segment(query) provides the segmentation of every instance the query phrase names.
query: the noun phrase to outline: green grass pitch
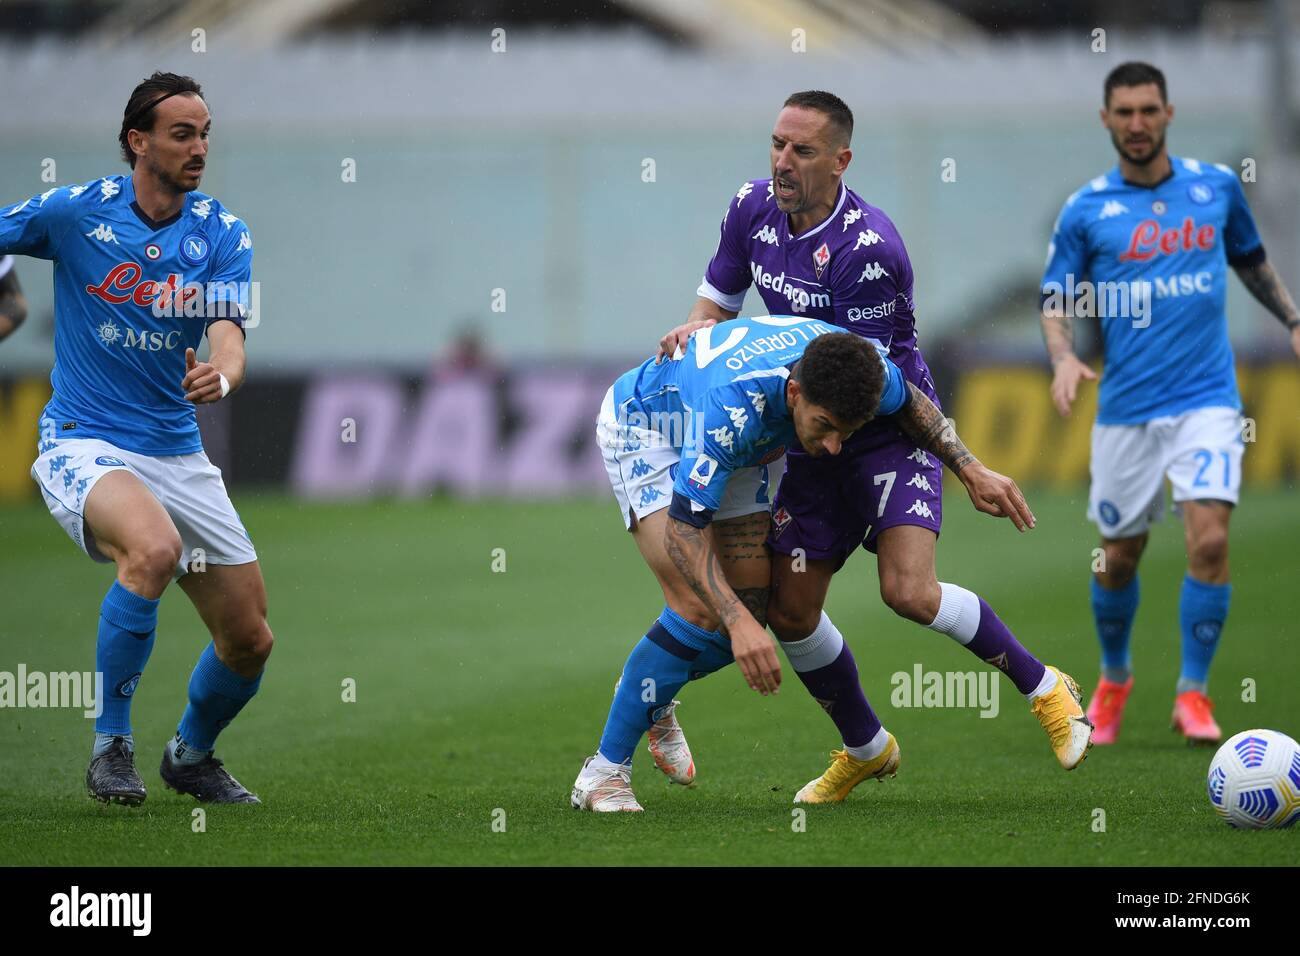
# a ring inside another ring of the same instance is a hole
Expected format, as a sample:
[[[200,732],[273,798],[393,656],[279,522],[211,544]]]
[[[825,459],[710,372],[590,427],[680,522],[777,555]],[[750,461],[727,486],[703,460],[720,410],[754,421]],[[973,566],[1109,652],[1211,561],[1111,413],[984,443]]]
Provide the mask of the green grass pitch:
[[[660,597],[609,501],[550,504],[419,502],[319,506],[245,493],[235,497],[263,560],[277,645],[260,695],[221,738],[217,753],[266,805],[207,809],[205,832],[194,832],[194,800],[163,790],[156,765],[184,705],[188,674],[207,636],[178,588],[163,600],[157,645],[133,707],[139,762],[151,796],[141,808],[102,807],[82,792],[92,726],[75,710],[0,710],[0,842],[7,864],[873,864],[1218,865],[1291,863],[1300,832],[1233,832],[1212,815],[1203,785],[1212,751],[1187,749],[1167,726],[1178,662],[1177,597],[1183,562],[1178,522],[1158,525],[1142,570],[1143,601],[1135,629],[1136,684],[1119,747],[1095,749],[1078,771],[1061,772],[1025,703],[1002,677],[999,716],[982,720],[975,709],[905,709],[892,707],[890,675],[901,670],[975,670],[978,663],[950,640],[894,617],[879,601],[873,558],[859,551],[833,585],[828,609],[853,647],[868,696],[902,747],[902,772],[885,784],[865,783],[839,806],[809,808],[802,833],[793,826],[791,796],[823,767],[838,737],[783,660],[784,688],[776,698],[758,698],[733,667],[684,688],[679,714],[698,763],[696,788],[670,787],[640,748],[632,780],[647,813],[599,817],[570,810],[567,793],[583,758],[593,751],[624,656],[659,611]],[[1086,587],[1094,539],[1080,496],[1029,494],[1040,526],[1028,535],[974,512],[963,495],[949,491],[938,573],[985,596],[1034,653],[1072,672],[1090,692],[1098,669]],[[1233,522],[1234,603],[1210,686],[1225,733],[1258,726],[1300,733],[1295,535],[1300,505],[1291,493],[1248,493]],[[0,670],[91,670],[98,605],[111,573],[81,557],[39,505],[0,510],[0,567],[6,596],[0,622]],[[1241,700],[1246,678],[1256,681],[1256,702]],[[346,678],[356,680],[356,702],[342,700]],[[505,572],[491,570],[496,548],[504,549]],[[1105,832],[1093,832],[1097,808],[1105,812]]]

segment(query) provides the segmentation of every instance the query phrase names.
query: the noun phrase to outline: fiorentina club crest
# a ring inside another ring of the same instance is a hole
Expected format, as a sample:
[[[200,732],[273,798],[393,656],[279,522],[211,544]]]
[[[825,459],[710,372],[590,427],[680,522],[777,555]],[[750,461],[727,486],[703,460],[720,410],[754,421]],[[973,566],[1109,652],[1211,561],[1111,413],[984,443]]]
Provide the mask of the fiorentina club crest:
[[[813,254],[813,259],[815,267],[817,278],[820,279],[825,268],[829,261],[830,255],[828,244],[824,242],[821,246],[817,248]]]
[[[774,537],[779,537],[791,520],[791,516],[785,508],[781,507],[776,510],[773,515],[774,533]]]

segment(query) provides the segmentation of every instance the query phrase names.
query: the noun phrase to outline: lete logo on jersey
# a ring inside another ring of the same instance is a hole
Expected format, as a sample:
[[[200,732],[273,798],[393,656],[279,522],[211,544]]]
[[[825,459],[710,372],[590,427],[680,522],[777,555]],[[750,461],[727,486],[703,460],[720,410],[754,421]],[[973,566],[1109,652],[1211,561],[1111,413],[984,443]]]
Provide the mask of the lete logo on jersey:
[[[167,308],[184,277],[172,272],[164,282],[142,279],[143,271],[141,266],[133,261],[115,265],[98,285],[87,285],[84,291],[110,304],[119,305],[130,301],[139,307],[150,306],[157,300],[160,307]],[[195,285],[186,285],[179,288],[179,300],[182,305],[202,295],[202,287]]]
[[[1213,224],[1196,225],[1191,216],[1185,218],[1181,226],[1161,231],[1159,221],[1152,219],[1143,220],[1132,231],[1127,250],[1119,255],[1119,261],[1133,261],[1146,262],[1160,255],[1169,255],[1179,251],[1191,251],[1195,249],[1206,251],[1213,249],[1215,243],[1216,229]]]

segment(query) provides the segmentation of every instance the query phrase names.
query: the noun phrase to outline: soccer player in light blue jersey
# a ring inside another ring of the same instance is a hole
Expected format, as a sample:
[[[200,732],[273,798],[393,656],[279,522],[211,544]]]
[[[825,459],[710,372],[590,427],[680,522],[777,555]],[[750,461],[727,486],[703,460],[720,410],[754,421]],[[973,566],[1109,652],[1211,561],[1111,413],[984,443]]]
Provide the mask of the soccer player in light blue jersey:
[[[571,792],[573,807],[598,812],[642,810],[631,788],[631,755],[643,735],[648,735],[656,764],[674,783],[692,784],[696,768],[675,715],[675,694],[690,680],[701,678],[735,661],[750,687],[763,694],[777,692],[781,675],[774,645],[765,630],[770,561],[764,546],[770,507],[788,449],[797,445],[812,456],[839,455],[849,437],[876,417],[889,415],[920,445],[947,462],[969,457],[973,480],[972,499],[980,510],[1032,524],[1032,516],[1013,481],[987,470],[971,457],[937,407],[872,342],[814,318],[763,316],[722,322],[695,332],[678,358],[658,364],[653,358],[620,377],[605,395],[596,433],[623,521],[662,588],[665,607],[626,661],[596,754],[586,759]],[[899,748],[860,692],[854,667],[850,680],[857,693],[835,695],[844,681],[842,647],[821,646],[799,676],[815,680],[816,694],[864,728],[863,741],[875,750],[860,778],[893,776],[899,764]],[[810,802],[816,779],[795,799]]]
[[[1224,310],[1229,265],[1259,302],[1287,326],[1294,351],[1300,356],[1300,313],[1266,256],[1238,178],[1232,168],[1169,155],[1164,138],[1174,114],[1162,72],[1146,63],[1125,63],[1113,70],[1105,81],[1101,118],[1120,157],[1117,166],[1071,194],[1056,222],[1043,281],[1043,330],[1053,369],[1052,398],[1062,416],[1068,415],[1081,381],[1098,377],[1073,352],[1072,317],[1099,317],[1106,358],[1092,438],[1089,516],[1100,528],[1105,562],[1092,579],[1092,604],[1102,652],[1101,680],[1089,708],[1096,744],[1114,743],[1133,682],[1128,645],[1140,597],[1137,570],[1152,522],[1163,515],[1165,477],[1184,523],[1188,568],[1180,588],[1181,663],[1172,723],[1190,742],[1215,743],[1222,737],[1207,692],[1208,672],[1229,611],[1228,525],[1239,491],[1243,450],[1241,408]]]
[[[205,802],[258,803],[212,756],[217,736],[257,692],[273,638],[266,620],[266,592],[254,549],[226,491],[220,472],[202,451],[195,404],[219,402],[241,385],[245,374],[244,323],[250,305],[251,239],[244,223],[215,199],[197,191],[205,168],[211,119],[199,85],[189,77],[157,72],[134,88],[124,113],[119,142],[132,173],[54,189],[15,205],[0,207],[0,255],[18,254],[54,260],[55,350],[51,398],[41,417],[34,478],[52,515],[90,559],[116,564],[116,576],[100,606],[95,666],[104,679],[104,699],[86,779],[88,794],[102,801],[138,806],[147,793],[136,768],[129,709],[154,643],[160,597],[175,578],[213,636],[194,667],[176,736],[165,745],[160,772],[165,785]],[[195,356],[206,334],[211,352],[206,362]]]

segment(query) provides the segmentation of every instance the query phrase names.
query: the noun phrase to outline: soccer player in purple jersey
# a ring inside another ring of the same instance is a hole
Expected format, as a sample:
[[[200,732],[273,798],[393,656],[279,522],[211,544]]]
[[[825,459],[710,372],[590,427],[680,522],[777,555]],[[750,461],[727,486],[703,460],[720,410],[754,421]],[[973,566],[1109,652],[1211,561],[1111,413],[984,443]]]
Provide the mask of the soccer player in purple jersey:
[[[932,424],[943,440],[917,443],[888,420],[873,421],[854,436],[834,459],[816,459],[794,448],[787,453],[786,474],[773,505],[768,544],[774,555],[767,619],[801,680],[834,721],[845,743],[826,772],[801,789],[797,802],[837,802],[888,758],[889,737],[863,694],[852,653],[822,607],[832,577],[859,545],[877,554],[881,597],[899,615],[947,635],[1005,673],[1029,702],[1063,768],[1072,770],[1086,755],[1091,730],[1074,680],[1030,654],[982,598],[957,585],[936,580],[935,545],[940,525],[943,463],[963,482],[977,510],[1010,518],[1022,532],[1034,523],[1013,481],[980,465],[941,417]],[[687,321],[660,339],[660,355],[674,355],[694,331],[736,316],[751,282],[772,314],[792,313],[836,324],[877,344],[903,372],[913,390],[938,405],[934,384],[916,342],[912,267],[900,235],[886,214],[847,188],[842,177],[851,159],[852,113],[838,97],[818,90],[790,95],[779,115],[770,141],[771,178],[743,183],[724,215],[718,249],[708,267]],[[1009,494],[1018,507],[1004,508]]]

